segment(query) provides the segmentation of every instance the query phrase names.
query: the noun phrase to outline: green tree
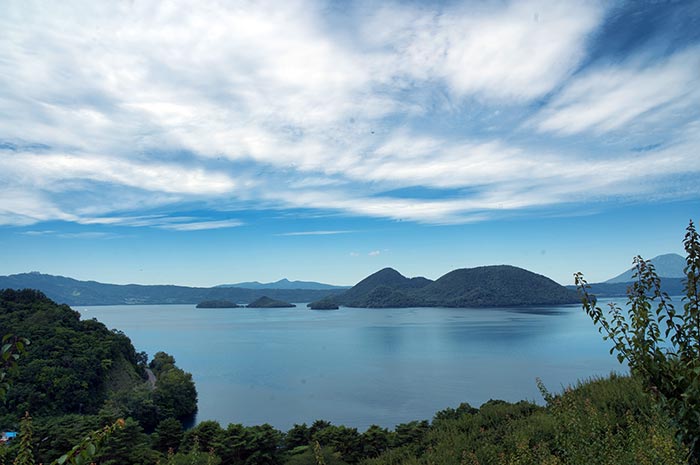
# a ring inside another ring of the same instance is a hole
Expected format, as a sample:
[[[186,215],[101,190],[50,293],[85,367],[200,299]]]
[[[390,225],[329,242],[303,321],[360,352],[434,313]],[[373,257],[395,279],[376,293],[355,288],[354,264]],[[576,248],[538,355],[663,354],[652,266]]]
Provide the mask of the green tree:
[[[377,425],[371,425],[362,435],[361,439],[363,451],[363,456],[371,458],[376,457],[388,449],[390,442],[390,434],[388,430]]]
[[[616,352],[619,362],[627,362],[633,375],[643,380],[644,385],[661,407],[666,410],[678,429],[679,439],[690,450],[688,460],[689,464],[700,464],[700,238],[691,220],[683,242],[686,254],[686,266],[684,271],[686,276],[683,312],[677,313],[668,295],[661,290],[661,279],[657,275],[652,264],[638,256],[634,260],[636,282],[628,290],[627,312],[623,311],[617,304],[610,303],[607,312],[597,306],[595,297],[588,294],[588,285],[581,273],[575,274],[575,281],[582,295],[583,307],[603,335],[604,339],[612,341],[611,353]]]
[[[150,439],[143,431],[139,424],[129,417],[127,420],[121,422],[122,427],[116,430],[107,438],[97,454],[97,460],[102,465],[150,465],[156,462],[156,453],[150,447]]]
[[[294,424],[292,428],[286,433],[285,438],[285,449],[291,450],[297,447],[302,446],[309,446],[311,439],[311,432],[309,428],[305,423],[300,424]]]
[[[190,373],[185,372],[178,368],[174,367],[160,372],[157,379],[154,393],[154,402],[158,410],[158,414],[160,418],[174,417],[180,419],[184,419],[194,414],[197,410],[197,394],[195,386]]]
[[[153,447],[160,452],[165,453],[170,449],[176,452],[183,438],[183,430],[182,425],[176,418],[167,418],[158,424],[152,437],[153,443]]]

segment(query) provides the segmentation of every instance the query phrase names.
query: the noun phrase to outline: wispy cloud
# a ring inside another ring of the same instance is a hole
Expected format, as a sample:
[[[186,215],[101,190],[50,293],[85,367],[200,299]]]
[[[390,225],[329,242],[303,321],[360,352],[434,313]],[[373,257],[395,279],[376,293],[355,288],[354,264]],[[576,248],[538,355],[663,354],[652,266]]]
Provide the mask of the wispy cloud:
[[[608,13],[606,2],[535,0],[445,5],[357,2],[340,11],[319,0],[296,0],[288,2],[233,2],[196,5],[180,0],[156,6],[137,3],[68,1],[58,6],[11,3],[0,20],[0,116],[0,144],[0,225],[29,225],[53,220],[187,231],[240,226],[227,217],[232,210],[299,209],[439,224],[482,221],[516,211],[614,199],[647,198],[660,195],[700,196],[698,184],[682,178],[671,195],[661,188],[671,178],[700,171],[689,128],[699,119],[698,44],[662,57],[643,48],[623,60],[599,62],[589,55],[590,38],[600,33]],[[385,192],[417,186],[457,191],[461,194],[434,198],[396,197]],[[279,235],[345,234],[350,231],[311,230]],[[649,126],[663,127],[662,143],[650,136]],[[206,211],[198,218],[181,213],[194,205]]]
[[[356,231],[344,230],[318,230],[316,231],[306,231],[290,232],[275,234],[278,236],[306,236],[325,235],[329,235],[348,234]]]
[[[202,221],[186,223],[181,223],[165,224],[157,226],[159,228],[178,231],[196,231],[213,229],[217,229],[237,227],[243,225],[243,222],[236,220],[219,220],[217,221]]]
[[[368,254],[368,256],[377,256],[381,254],[381,251],[379,250],[373,250],[375,251],[370,251]]]
[[[646,116],[652,118],[656,122],[666,115],[675,120],[674,113],[687,113],[686,108],[697,108],[700,104],[700,47],[691,47],[666,58],[654,60],[642,56],[631,59],[625,63],[596,68],[574,79],[543,110],[534,120],[541,131],[552,131],[568,135],[587,131],[602,133],[620,129],[632,122]]]
[[[79,239],[83,240],[96,239],[113,239],[121,236],[120,235],[108,232],[92,231],[72,232],[74,233],[64,232],[59,232],[51,230],[31,230],[22,232],[23,235],[32,236],[50,236],[67,239]]]

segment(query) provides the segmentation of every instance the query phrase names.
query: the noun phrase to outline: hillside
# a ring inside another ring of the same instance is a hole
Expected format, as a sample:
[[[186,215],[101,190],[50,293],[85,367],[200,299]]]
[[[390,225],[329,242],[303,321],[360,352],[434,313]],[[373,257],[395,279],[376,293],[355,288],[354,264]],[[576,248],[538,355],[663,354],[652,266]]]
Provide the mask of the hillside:
[[[204,288],[168,285],[140,285],[132,284],[124,285],[108,284],[91,281],[81,281],[70,278],[33,272],[0,277],[0,288],[21,289],[30,288],[39,290],[54,301],[72,306],[89,305],[157,304],[194,304],[209,300],[225,300],[248,303],[264,295],[280,300],[302,302],[318,300],[334,292],[330,290],[296,289],[254,289],[232,288]]]
[[[352,307],[383,308],[419,307],[476,307],[546,305],[578,303],[580,300],[576,291],[569,290],[548,278],[517,267],[502,265],[453,270],[435,281],[424,278],[407,278],[391,268],[386,268],[367,277],[346,292],[313,302],[310,306],[319,308],[334,305],[342,305]]]
[[[57,305],[41,293],[33,290],[1,290],[0,295],[0,333],[20,335],[31,340],[26,356],[21,358],[19,374],[5,404],[0,404],[0,413],[14,412],[20,415],[30,404],[33,415],[54,415],[58,414],[96,412],[114,388],[130,388],[142,382],[141,378],[144,374],[143,366],[139,366],[139,357],[129,339],[122,333],[110,331],[102,324],[92,320],[81,321],[78,313],[64,305]]]
[[[671,253],[654,257],[649,261],[653,264],[658,276],[662,278],[685,278],[684,269],[686,263],[684,257],[677,254]],[[609,284],[633,282],[634,268],[630,268],[630,269],[604,282]]]
[[[20,417],[26,410],[31,410],[33,417],[45,419],[74,414],[87,415],[108,414],[103,419],[132,416],[144,429],[152,431],[159,421],[169,418],[189,420],[197,409],[197,392],[191,375],[178,368],[173,357],[159,351],[148,366],[157,377],[154,385],[147,383],[146,368],[149,356],[143,352],[137,353],[128,337],[121,332],[111,330],[97,320],[80,320],[80,314],[66,305],[58,305],[37,290],[0,290],[0,335],[13,334],[29,339],[30,343],[25,354],[20,357],[17,373],[12,378],[12,386],[4,403],[0,403],[0,423]]]

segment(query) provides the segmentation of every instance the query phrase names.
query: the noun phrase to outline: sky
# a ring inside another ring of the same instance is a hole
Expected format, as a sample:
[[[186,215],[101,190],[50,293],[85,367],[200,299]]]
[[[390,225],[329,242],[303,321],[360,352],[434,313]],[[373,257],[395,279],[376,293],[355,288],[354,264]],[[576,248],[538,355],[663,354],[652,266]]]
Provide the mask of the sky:
[[[682,252],[682,238],[689,219],[700,220],[700,8],[699,1],[370,1],[78,1],[44,2],[0,0],[0,275],[36,271],[104,282],[209,286],[250,280],[271,281],[286,278],[349,285],[388,265],[407,275],[437,278],[451,269],[496,264],[518,265],[568,285],[579,270],[592,282],[606,280],[629,268],[633,257]]]

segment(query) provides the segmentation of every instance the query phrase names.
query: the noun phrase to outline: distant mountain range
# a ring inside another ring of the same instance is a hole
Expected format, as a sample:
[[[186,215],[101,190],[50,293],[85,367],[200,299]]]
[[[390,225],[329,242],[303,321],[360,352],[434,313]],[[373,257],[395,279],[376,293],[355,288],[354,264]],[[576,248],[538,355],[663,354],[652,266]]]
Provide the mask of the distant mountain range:
[[[685,277],[684,268],[686,264],[685,258],[677,254],[672,253],[656,256],[649,261],[653,264],[657,274],[661,279],[661,289],[670,295],[680,295],[684,294]],[[589,293],[598,297],[622,297],[627,295],[627,290],[634,280],[633,276],[635,271],[633,267],[630,269],[602,283],[591,283]],[[566,286],[571,289],[575,289],[575,286]]]
[[[319,308],[332,308],[336,305],[355,307],[410,307],[414,306],[477,307],[564,304],[580,302],[575,286],[564,287],[545,277],[520,268],[505,265],[453,270],[435,281],[423,277],[407,278],[394,269],[386,268],[369,276],[350,288],[313,282],[281,280],[274,283],[252,282],[222,285],[210,288],[164,285],[120,285],[78,280],[35,272],[0,276],[0,289],[7,288],[20,289],[27,288],[38,289],[54,301],[74,306],[86,305],[157,304],[193,304],[210,300],[226,300],[240,304],[248,304],[265,295],[271,299],[288,302],[312,302]],[[671,295],[683,294],[685,259],[678,254],[665,254],[651,259],[662,281],[662,288]],[[624,296],[632,280],[633,270],[629,270],[605,282],[591,284],[591,293],[600,297]]]
[[[349,289],[349,286],[338,286],[315,282],[309,281],[290,281],[285,278],[275,282],[265,283],[261,283],[257,281],[236,283],[234,284],[222,284],[215,287],[220,288],[236,288],[259,289],[294,289],[317,290],[338,290]]]
[[[289,302],[307,302],[320,299],[330,294],[333,290],[299,289],[263,289],[227,288],[216,287],[204,288],[168,285],[140,285],[132,284],[126,285],[106,284],[93,281],[80,281],[71,278],[31,272],[0,277],[0,289],[6,288],[19,289],[30,288],[39,290],[55,301],[73,306],[88,305],[153,304],[196,304],[203,301],[226,300],[242,304],[248,304],[265,295],[274,299]]]
[[[548,305],[579,303],[580,299],[577,292],[566,288],[546,277],[514,266],[500,265],[455,270],[434,281],[422,277],[408,278],[391,268],[385,268],[367,277],[345,292],[330,296],[310,304],[311,308],[332,308],[337,305],[352,307],[381,308],[422,307],[480,307]]]

